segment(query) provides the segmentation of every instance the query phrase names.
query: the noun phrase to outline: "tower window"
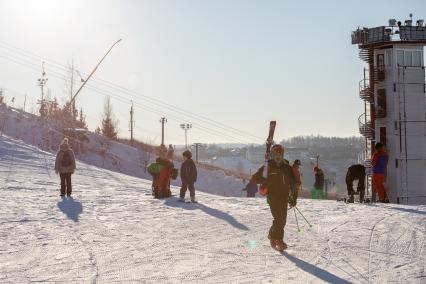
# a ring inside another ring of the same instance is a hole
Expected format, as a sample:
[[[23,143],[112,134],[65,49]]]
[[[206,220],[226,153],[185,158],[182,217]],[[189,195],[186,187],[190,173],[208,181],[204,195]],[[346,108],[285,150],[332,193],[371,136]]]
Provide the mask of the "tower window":
[[[412,61],[412,51],[404,51],[404,66],[413,66]]]
[[[418,50],[397,50],[397,64],[401,66],[415,67],[419,67],[423,66],[422,51]]]
[[[404,51],[402,50],[397,50],[397,64],[400,66],[404,66]]]
[[[421,51],[413,51],[413,59],[412,57],[413,61],[413,66],[419,67],[422,66],[421,53]]]
[[[385,52],[385,55],[386,59],[385,57],[386,65],[387,67],[391,67],[392,65],[392,51],[391,49],[387,49]]]

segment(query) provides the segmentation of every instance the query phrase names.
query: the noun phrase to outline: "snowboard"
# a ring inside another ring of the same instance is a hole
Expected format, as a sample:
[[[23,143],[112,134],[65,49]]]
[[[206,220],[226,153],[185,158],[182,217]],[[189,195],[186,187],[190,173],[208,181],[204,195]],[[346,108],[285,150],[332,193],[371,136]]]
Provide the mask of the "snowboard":
[[[270,153],[271,147],[273,143],[273,139],[276,125],[276,121],[270,121],[269,130],[268,136],[266,140],[266,147],[265,154],[264,167],[262,175],[265,179],[267,178],[268,170],[268,162],[270,158]],[[259,189],[259,193],[264,196],[268,194],[267,189],[265,185],[261,185]]]

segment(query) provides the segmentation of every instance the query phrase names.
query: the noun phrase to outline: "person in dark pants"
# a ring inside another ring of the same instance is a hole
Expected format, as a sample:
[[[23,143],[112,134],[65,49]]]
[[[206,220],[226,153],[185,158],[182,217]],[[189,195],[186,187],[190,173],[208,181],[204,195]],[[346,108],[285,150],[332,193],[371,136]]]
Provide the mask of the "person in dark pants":
[[[76,168],[75,158],[73,150],[70,147],[68,143],[68,139],[64,138],[60,146],[60,150],[58,152],[56,156],[55,165],[55,170],[56,174],[60,173],[61,185],[61,191],[60,196],[64,196],[66,193],[68,197],[71,196],[72,190],[71,176],[74,172]]]
[[[250,180],[247,184],[243,191],[246,191],[246,197],[255,197],[255,195],[258,191],[258,187],[257,184]]]
[[[311,192],[311,198],[314,199],[323,199],[325,198],[324,187],[325,180],[324,177],[324,173],[321,168],[320,168],[317,166],[314,167],[315,178],[315,182],[313,188]]]
[[[283,239],[284,237],[284,229],[286,222],[288,205],[290,204],[290,208],[296,206],[298,192],[296,187],[292,169],[287,160],[283,159],[284,149],[281,145],[276,144],[271,149],[271,160],[269,160],[267,169],[266,178],[263,176],[264,166],[261,167],[252,177],[252,181],[267,188],[267,199],[273,218],[273,223],[269,231],[268,238],[272,247],[280,251],[286,250],[287,246]]]
[[[189,150],[185,150],[183,154],[184,161],[181,166],[180,173],[182,184],[182,186],[180,192],[180,201],[184,201],[187,189],[189,189],[190,193],[191,202],[196,202],[195,197],[195,190],[194,183],[196,182],[197,178],[197,170],[194,162],[192,159],[192,154]]]
[[[347,189],[348,193],[348,202],[353,204],[354,200],[354,196],[355,192],[353,189],[353,182],[354,180],[358,180],[357,192],[359,195],[359,201],[362,202],[364,201],[365,191],[365,177],[366,175],[364,166],[360,164],[356,164],[350,166],[347,171],[346,180]]]

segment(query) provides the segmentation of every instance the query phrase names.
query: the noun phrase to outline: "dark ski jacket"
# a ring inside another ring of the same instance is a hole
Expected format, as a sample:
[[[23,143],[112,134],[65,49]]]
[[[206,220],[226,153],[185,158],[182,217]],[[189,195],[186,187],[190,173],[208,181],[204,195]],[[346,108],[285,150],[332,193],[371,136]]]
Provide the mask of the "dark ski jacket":
[[[293,174],[292,168],[285,159],[278,166],[274,160],[268,160],[268,171],[266,180],[263,176],[264,165],[253,175],[251,180],[257,184],[261,184],[265,186],[268,190],[268,202],[275,200],[287,201],[290,195],[293,201],[297,200],[297,195],[298,193],[295,184],[295,180]]]
[[[255,195],[258,191],[258,187],[257,184],[251,181],[249,181],[249,182],[243,190],[247,192],[247,197],[255,197]]]
[[[314,187],[318,189],[323,189],[324,187],[324,174],[322,170],[320,170],[315,173],[315,180]]]
[[[56,156],[55,165],[55,171],[59,172],[60,173],[74,173],[76,166],[74,153],[68,144],[62,144],[60,145],[60,149],[58,152]]]
[[[359,164],[354,164],[356,165],[351,165],[348,169],[346,177],[346,181],[347,183],[357,179],[364,179],[365,177],[365,168],[363,165]]]
[[[182,163],[181,167],[180,172],[181,179],[183,183],[187,183],[190,184],[196,182],[197,178],[197,170],[195,164],[191,158],[188,159]]]

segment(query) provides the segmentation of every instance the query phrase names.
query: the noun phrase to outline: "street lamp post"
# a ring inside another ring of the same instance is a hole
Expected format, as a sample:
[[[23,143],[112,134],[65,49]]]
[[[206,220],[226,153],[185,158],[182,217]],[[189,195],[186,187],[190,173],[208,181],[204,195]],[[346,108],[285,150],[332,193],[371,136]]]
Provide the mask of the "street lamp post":
[[[180,126],[185,132],[185,148],[188,149],[187,144],[187,131],[192,128],[192,124],[186,123],[186,124],[184,123],[182,124],[180,124]]]

